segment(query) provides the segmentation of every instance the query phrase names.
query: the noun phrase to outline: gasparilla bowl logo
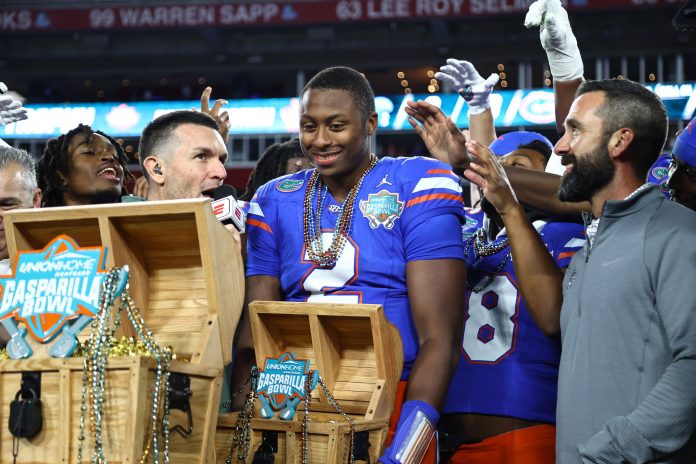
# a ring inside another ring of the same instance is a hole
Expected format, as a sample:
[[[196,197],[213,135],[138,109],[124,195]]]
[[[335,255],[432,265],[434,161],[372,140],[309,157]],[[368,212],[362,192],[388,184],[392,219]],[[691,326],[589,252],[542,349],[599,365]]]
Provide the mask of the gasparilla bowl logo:
[[[400,216],[404,209],[404,202],[399,200],[399,193],[392,193],[385,190],[382,190],[376,194],[369,194],[367,200],[361,200],[359,206],[363,216],[367,218],[372,229],[377,229],[380,225],[389,230],[393,228],[395,222]]]
[[[84,315],[92,319],[98,311],[101,292],[106,272],[103,268],[106,256],[105,249],[101,247],[79,248],[73,239],[65,235],[60,235],[52,240],[43,250],[19,252],[13,267],[14,275],[0,277],[0,319],[13,319],[24,323],[30,335],[41,343],[49,342],[68,321]]]
[[[284,420],[290,420],[294,415],[296,408],[306,395],[306,385],[310,362],[304,359],[296,359],[292,353],[285,352],[278,358],[267,358],[263,369],[260,373],[256,389],[261,403],[261,417],[270,419],[276,411],[280,411],[279,417]],[[318,381],[318,373],[315,372],[311,384],[310,391],[314,389]]]

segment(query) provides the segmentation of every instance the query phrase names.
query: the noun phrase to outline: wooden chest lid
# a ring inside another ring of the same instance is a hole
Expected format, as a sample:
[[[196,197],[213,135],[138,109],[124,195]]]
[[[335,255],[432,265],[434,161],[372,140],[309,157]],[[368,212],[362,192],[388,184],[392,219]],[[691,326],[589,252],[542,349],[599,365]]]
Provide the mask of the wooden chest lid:
[[[193,363],[219,368],[231,361],[231,344],[243,303],[244,281],[240,245],[215,218],[208,199],[129,203],[92,206],[60,207],[13,211],[4,216],[9,251],[13,264],[18,250],[38,250],[44,248],[55,237],[62,234],[72,237],[80,247],[107,246],[106,267],[129,265],[130,272],[130,291],[147,324],[160,344],[172,347],[178,358],[189,360]],[[134,335],[129,324],[123,323],[127,335]],[[35,350],[35,357],[48,356],[44,350]]]

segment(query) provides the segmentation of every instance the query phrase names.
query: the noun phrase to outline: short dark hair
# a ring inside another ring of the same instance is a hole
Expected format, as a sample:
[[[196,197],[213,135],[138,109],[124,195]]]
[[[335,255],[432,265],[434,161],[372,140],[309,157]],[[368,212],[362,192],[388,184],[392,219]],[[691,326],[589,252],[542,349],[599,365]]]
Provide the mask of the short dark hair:
[[[23,171],[22,176],[28,193],[31,195],[37,186],[35,163],[34,160],[30,154],[24,150],[0,144],[0,169],[4,169],[12,164],[18,165]]]
[[[299,140],[295,138],[288,141],[271,145],[266,150],[251,173],[244,194],[240,196],[240,200],[248,201],[252,199],[258,188],[267,182],[274,179],[285,175],[285,167],[289,159],[295,157],[300,158],[304,156]]]
[[[546,143],[540,140],[534,140],[528,143],[519,145],[517,148],[520,149],[528,149],[536,151],[540,153],[545,159],[547,164],[552,154],[552,148]]]
[[[357,106],[364,122],[375,110],[374,93],[369,82],[363,74],[352,68],[339,66],[325,69],[316,74],[304,87],[300,96],[301,99],[308,91],[313,89],[336,90],[342,90],[348,92],[352,97]]]
[[[149,175],[143,165],[143,162],[146,157],[160,149],[171,140],[172,133],[180,126],[186,124],[193,124],[208,127],[218,132],[220,131],[220,125],[210,115],[198,111],[190,110],[177,110],[160,116],[149,123],[144,129],[140,139],[138,153],[141,169],[145,177],[149,179]]]
[[[635,135],[630,151],[635,154],[633,165],[634,171],[639,178],[645,179],[649,169],[661,153],[667,138],[668,122],[668,113],[662,101],[651,91],[641,84],[625,79],[615,79],[588,81],[579,86],[576,97],[591,92],[602,92],[605,98],[603,105],[595,110],[595,114],[602,118],[603,124],[603,133],[607,136],[624,127],[632,129]]]
[[[37,175],[38,185],[42,192],[42,207],[65,206],[63,195],[65,191],[64,180],[60,177],[59,172],[66,176],[70,175],[70,164],[68,146],[75,135],[82,134],[89,141],[94,134],[104,136],[115,149],[117,161],[124,171],[124,181],[134,181],[135,179],[128,169],[128,158],[120,144],[112,137],[100,131],[95,131],[88,125],[80,124],[68,132],[48,141],[43,154],[37,164]],[[126,188],[122,186],[122,195],[128,195]]]

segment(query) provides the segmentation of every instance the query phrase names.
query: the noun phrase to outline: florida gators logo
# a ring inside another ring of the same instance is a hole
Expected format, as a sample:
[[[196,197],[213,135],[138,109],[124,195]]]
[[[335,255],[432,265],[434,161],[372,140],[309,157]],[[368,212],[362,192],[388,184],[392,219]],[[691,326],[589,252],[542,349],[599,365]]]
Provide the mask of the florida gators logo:
[[[280,182],[276,185],[276,189],[281,192],[286,193],[293,192],[299,190],[302,186],[304,182],[303,180],[295,180],[289,179]]]
[[[400,217],[404,209],[404,202],[399,200],[399,193],[392,193],[385,190],[382,190],[376,194],[369,194],[367,200],[361,200],[359,207],[364,217],[368,219],[371,228],[376,229],[381,225],[388,230],[392,229],[396,220]]]
[[[7,328],[6,323],[23,322],[30,335],[42,344],[50,341],[68,321],[83,315],[91,319],[98,312],[102,287],[106,273],[103,268],[106,255],[104,247],[79,248],[73,239],[65,235],[54,238],[43,250],[19,252],[13,267],[14,275],[0,277],[0,317]]]
[[[296,359],[292,353],[285,352],[278,358],[266,358],[264,369],[260,372],[256,389],[261,405],[260,413],[263,418],[271,418],[278,410],[280,419],[285,420],[291,420],[300,402],[305,399],[307,378],[310,364],[309,360],[301,359]],[[318,373],[315,372],[310,382],[310,391],[314,389],[318,381]]]
[[[668,168],[660,166],[653,168],[650,173],[652,177],[651,182],[653,178],[654,179],[653,183],[657,184],[660,190],[666,193],[670,191],[667,185],[668,177]]]
[[[466,217],[465,215],[465,227],[468,228],[473,228],[478,226],[479,224],[479,222],[475,219],[467,215]]]

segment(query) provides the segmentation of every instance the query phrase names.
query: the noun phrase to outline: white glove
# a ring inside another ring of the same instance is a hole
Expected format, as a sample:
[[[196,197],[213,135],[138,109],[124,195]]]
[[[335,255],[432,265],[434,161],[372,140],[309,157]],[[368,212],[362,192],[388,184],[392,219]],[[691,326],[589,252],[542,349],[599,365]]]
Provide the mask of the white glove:
[[[5,125],[22,120],[27,119],[27,110],[23,107],[21,102],[13,98],[9,95],[0,95],[0,125]],[[4,84],[0,82],[0,88],[4,87]]]
[[[528,28],[539,26],[541,43],[546,52],[550,69],[554,79],[559,80],[571,80],[583,77],[584,69],[576,38],[572,32],[567,13],[561,4],[560,0],[537,0],[530,6],[525,18],[524,25]]]
[[[440,67],[440,71],[435,74],[436,79],[449,83],[464,99],[468,103],[470,115],[481,114],[490,107],[489,96],[495,86],[499,80],[498,74],[492,73],[485,81],[470,62],[451,58],[447,60],[447,65]]]

